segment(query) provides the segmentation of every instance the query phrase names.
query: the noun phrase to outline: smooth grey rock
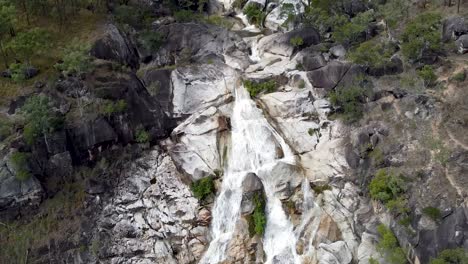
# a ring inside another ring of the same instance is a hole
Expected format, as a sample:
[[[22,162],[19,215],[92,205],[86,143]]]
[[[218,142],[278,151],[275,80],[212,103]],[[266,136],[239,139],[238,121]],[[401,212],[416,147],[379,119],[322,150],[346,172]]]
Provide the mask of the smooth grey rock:
[[[450,40],[455,40],[459,38],[460,36],[468,33],[468,20],[463,17],[459,16],[453,16],[444,20],[443,24],[442,33],[442,39],[445,43],[446,42]]]
[[[330,244],[326,244],[322,243],[318,245],[318,250],[317,254],[318,258],[318,264],[347,264],[351,263],[352,259],[353,259],[352,254],[344,241],[338,241]]]
[[[462,36],[458,39],[457,39],[455,43],[457,48],[458,53],[463,54],[468,52],[468,34]]]
[[[304,56],[302,61],[302,65],[305,71],[312,71],[320,68],[325,66],[327,63],[325,60],[325,59],[322,54],[312,55],[313,54],[308,54]]]
[[[326,66],[316,70],[308,72],[307,76],[314,87],[315,88],[333,89],[344,77],[348,71],[351,67],[351,64],[336,61],[332,61]]]
[[[343,58],[346,54],[346,50],[343,45],[338,45],[331,47],[329,51],[335,58]]]

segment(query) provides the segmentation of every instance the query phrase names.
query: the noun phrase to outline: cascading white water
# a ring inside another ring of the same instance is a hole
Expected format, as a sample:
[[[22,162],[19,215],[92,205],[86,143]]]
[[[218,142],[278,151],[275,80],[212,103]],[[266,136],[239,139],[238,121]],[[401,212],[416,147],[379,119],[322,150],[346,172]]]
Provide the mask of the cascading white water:
[[[240,209],[242,197],[242,183],[246,175],[250,172],[256,173],[262,181],[267,195],[266,212],[267,224],[264,236],[264,248],[267,258],[266,263],[299,263],[298,257],[295,251],[296,238],[293,232],[293,226],[283,210],[281,202],[275,195],[277,183],[279,179],[275,179],[270,172],[278,161],[293,163],[294,159],[292,152],[284,141],[268,123],[261,110],[257,108],[244,87],[238,87],[235,92],[236,96],[231,122],[232,129],[231,144],[231,149],[220,192],[217,198],[213,209],[212,232],[212,240],[206,253],[199,263],[215,264],[225,259],[227,246],[235,231],[236,223],[240,216]],[[284,154],[284,158],[277,158],[277,152],[278,142]]]

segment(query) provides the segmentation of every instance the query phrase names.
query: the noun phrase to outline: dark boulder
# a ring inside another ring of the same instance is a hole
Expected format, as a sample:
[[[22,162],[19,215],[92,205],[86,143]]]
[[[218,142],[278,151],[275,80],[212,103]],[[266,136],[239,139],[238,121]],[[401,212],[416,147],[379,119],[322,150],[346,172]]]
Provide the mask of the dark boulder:
[[[456,39],[455,45],[456,43],[457,51],[461,54],[463,54],[468,52],[468,34],[461,36],[457,41]]]
[[[450,215],[444,218],[437,228],[434,230],[421,230],[419,233],[419,240],[415,250],[417,255],[422,263],[429,263],[430,258],[435,256],[443,250],[447,248],[456,248],[466,246],[468,243],[468,218],[467,220],[468,210],[466,207],[459,207]]]
[[[171,75],[172,69],[161,69],[149,68],[147,69],[140,69],[143,73],[141,77],[143,82],[145,83],[146,88],[151,96],[157,101],[165,113],[169,116],[172,111],[173,107],[172,103],[173,89],[171,81]]]
[[[99,59],[114,61],[128,66],[132,68],[137,68],[139,61],[139,55],[133,40],[128,36],[120,32],[117,27],[111,24],[107,24],[105,30],[105,32],[102,37],[95,42],[91,49],[91,54],[95,57]]]
[[[53,196],[62,189],[64,184],[70,182],[73,174],[73,168],[71,155],[68,151],[64,151],[66,152],[56,154],[50,157],[48,162],[46,172],[46,176],[41,180],[45,183],[44,186],[48,196]]]
[[[339,85],[342,87],[347,87],[356,81],[356,77],[357,77],[364,72],[364,68],[360,66],[348,63],[336,61],[332,61],[326,66],[313,71],[308,72],[307,75],[312,85],[316,88],[323,88],[329,91]]]
[[[443,23],[442,35],[442,39],[445,43],[446,42],[450,40],[455,40],[459,38],[460,36],[468,33],[468,20],[460,16],[454,16],[446,19]]]
[[[290,43],[292,38],[296,38],[298,37],[302,38],[303,43],[300,47],[302,48],[311,46],[320,43],[320,35],[317,30],[311,27],[303,27],[305,28],[301,28],[293,30],[284,34],[285,41],[287,41],[287,43]]]
[[[302,64],[304,70],[308,71],[312,71],[320,68],[325,66],[327,63],[325,60],[325,59],[322,54],[317,54],[315,55],[311,54],[307,54],[303,57]]]
[[[345,13],[352,17],[358,14],[367,10],[367,7],[364,1],[362,0],[352,0],[348,1],[343,1],[343,8],[342,6],[344,13]]]

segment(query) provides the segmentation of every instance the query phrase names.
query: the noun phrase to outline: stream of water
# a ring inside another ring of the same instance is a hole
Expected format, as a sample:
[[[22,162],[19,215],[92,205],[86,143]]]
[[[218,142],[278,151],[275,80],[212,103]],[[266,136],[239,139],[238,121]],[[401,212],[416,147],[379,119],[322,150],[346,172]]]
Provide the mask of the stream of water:
[[[277,180],[271,170],[278,162],[294,163],[293,153],[285,142],[269,124],[261,111],[250,98],[248,92],[242,87],[238,87],[235,91],[235,100],[231,122],[232,129],[231,144],[231,149],[220,192],[215,202],[212,213],[213,217],[211,229],[212,239],[208,249],[200,263],[214,264],[223,261],[226,257],[226,252],[229,242],[232,238],[236,228],[236,223],[239,219],[242,196],[242,183],[246,175],[251,172],[256,173],[262,181],[267,195],[266,211],[267,223],[263,240],[264,249],[267,258],[266,263],[299,263],[295,248],[296,240],[293,230],[293,226],[284,211],[280,199],[276,196]],[[283,156],[278,158],[278,147],[282,149]]]

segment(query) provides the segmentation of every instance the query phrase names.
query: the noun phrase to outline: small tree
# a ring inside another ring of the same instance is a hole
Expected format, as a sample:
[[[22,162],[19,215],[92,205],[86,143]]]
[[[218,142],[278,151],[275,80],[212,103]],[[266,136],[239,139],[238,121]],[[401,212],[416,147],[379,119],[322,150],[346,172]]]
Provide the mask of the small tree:
[[[24,32],[19,33],[9,44],[10,48],[15,51],[15,54],[19,55],[21,59],[23,59],[28,65],[31,65],[31,59],[36,55],[43,53],[49,45],[48,44],[49,35],[46,30],[38,28],[34,28],[34,29]]]
[[[47,138],[50,133],[62,126],[64,120],[54,112],[51,108],[50,102],[48,97],[41,95],[37,95],[29,98],[21,109],[23,113],[25,120],[25,125],[23,134],[28,144],[32,145],[39,136],[43,136],[45,142],[48,147],[48,142]]]
[[[91,61],[91,57],[89,55],[90,46],[83,44],[75,42],[64,50],[63,62],[54,66],[65,74],[74,74],[79,75],[86,72],[90,71],[92,67]]]
[[[3,43],[6,37],[6,36],[11,30],[12,29],[16,19],[16,10],[14,6],[10,3],[6,1],[0,1],[0,49],[2,53],[4,59],[5,67],[8,67],[8,59],[6,51]]]
[[[26,73],[27,67],[26,65],[18,63],[12,63],[9,68],[12,80],[16,83],[21,84],[27,79]]]
[[[428,65],[424,65],[422,69],[418,71],[418,75],[423,79],[424,85],[426,87],[428,87],[433,86],[437,79],[437,77],[432,67]]]
[[[440,25],[441,17],[439,14],[431,13],[424,13],[419,15],[412,21],[408,23],[402,36],[402,52],[409,60],[416,60],[420,59],[425,51],[436,53],[440,51],[442,47],[441,42]]]
[[[28,155],[26,153],[22,152],[16,152],[11,155],[10,160],[11,163],[15,172],[15,176],[18,180],[23,181],[28,180],[31,176],[31,172],[30,172],[27,159],[28,159]]]

